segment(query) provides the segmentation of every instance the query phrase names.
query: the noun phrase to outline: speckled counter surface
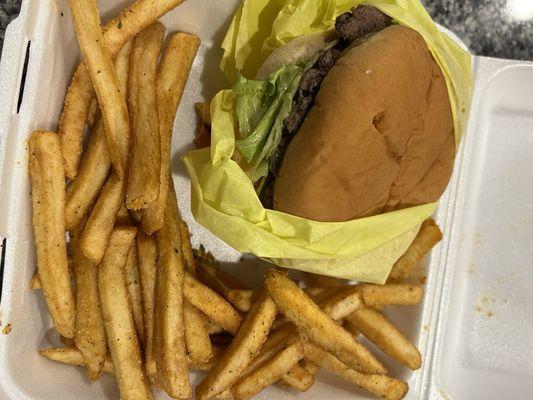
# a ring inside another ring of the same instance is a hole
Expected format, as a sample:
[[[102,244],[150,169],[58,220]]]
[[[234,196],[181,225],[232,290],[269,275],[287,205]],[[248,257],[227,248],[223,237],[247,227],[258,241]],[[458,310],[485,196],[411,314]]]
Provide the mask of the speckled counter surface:
[[[504,58],[533,60],[533,0],[422,0],[430,13],[436,21],[456,33],[469,47],[476,54]],[[2,47],[5,27],[18,13],[21,0],[0,0],[0,48]]]

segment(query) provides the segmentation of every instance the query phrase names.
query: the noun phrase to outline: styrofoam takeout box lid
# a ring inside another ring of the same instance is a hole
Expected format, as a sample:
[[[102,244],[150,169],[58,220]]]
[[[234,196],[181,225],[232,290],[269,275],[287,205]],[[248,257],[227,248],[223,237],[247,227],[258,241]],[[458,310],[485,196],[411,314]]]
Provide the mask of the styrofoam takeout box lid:
[[[533,63],[474,57],[475,89],[470,123],[457,157],[453,177],[435,216],[444,232],[444,240],[434,249],[421,272],[426,280],[424,301],[420,306],[391,310],[389,316],[419,347],[423,357],[423,368],[414,373],[384,359],[392,375],[409,381],[411,399],[524,399],[533,390],[533,314],[528,306],[533,282],[528,266],[533,258],[533,123]],[[3,288],[0,306],[0,328],[11,325],[10,334],[0,334],[0,397],[14,399],[96,399],[119,398],[112,377],[105,377],[95,384],[89,384],[82,370],[48,361],[37,354],[37,349],[57,344],[42,294],[29,289],[30,279],[36,268],[30,220],[30,207],[26,140],[35,128],[56,129],[66,88],[79,53],[66,0],[23,1],[20,15],[7,29],[0,70],[0,236],[6,239]],[[261,281],[266,266],[252,258],[241,259],[240,255],[194,222],[189,210],[189,184],[180,157],[191,148],[196,120],[192,104],[207,99],[228,84],[217,68],[221,53],[218,48],[238,1],[195,0],[187,2],[161,19],[170,31],[180,30],[198,34],[202,41],[174,127],[172,171],[184,217],[191,227],[194,245],[204,244],[229,269],[257,286]],[[367,394],[329,375],[320,375],[319,381],[301,398],[312,399],[337,399],[370,398]],[[130,1],[99,1],[104,16],[113,15]],[[273,386],[258,397],[284,399],[295,396]],[[27,73],[20,109],[17,113],[22,72],[27,48],[30,41]]]

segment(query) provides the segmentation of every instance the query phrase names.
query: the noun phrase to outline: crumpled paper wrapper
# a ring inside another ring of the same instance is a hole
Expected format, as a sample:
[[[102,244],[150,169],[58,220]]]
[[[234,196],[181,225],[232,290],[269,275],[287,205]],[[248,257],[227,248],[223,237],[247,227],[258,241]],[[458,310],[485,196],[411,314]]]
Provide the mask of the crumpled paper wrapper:
[[[318,222],[263,208],[250,179],[232,158],[235,145],[236,120],[233,112],[234,96],[232,90],[224,90],[217,94],[211,102],[212,124],[211,147],[188,153],[184,159],[192,184],[192,211],[197,221],[238,251],[267,259],[279,266],[342,278],[368,282],[384,283],[394,262],[403,254],[416,235],[422,222],[434,213],[437,203],[433,203],[346,222]],[[441,32],[418,0],[246,0],[236,13],[222,45],[225,51],[221,64],[222,71],[233,81],[238,71],[251,78],[273,50],[300,36],[332,29],[337,16],[360,4],[372,5],[394,18],[394,22],[413,28],[423,36],[445,76],[454,119],[456,140],[458,145],[467,122],[472,86],[471,56],[452,39]]]

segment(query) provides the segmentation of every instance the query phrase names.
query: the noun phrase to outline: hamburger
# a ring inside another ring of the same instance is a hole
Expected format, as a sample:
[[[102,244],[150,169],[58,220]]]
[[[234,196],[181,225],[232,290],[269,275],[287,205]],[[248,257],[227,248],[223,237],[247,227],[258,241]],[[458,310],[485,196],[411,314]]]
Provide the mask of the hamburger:
[[[445,79],[421,35],[412,29],[392,23],[392,19],[374,7],[361,5],[337,17],[334,31],[298,38],[271,53],[253,80],[240,76],[235,85],[235,113],[239,126],[234,157],[253,182],[265,207],[316,221],[340,222],[437,201],[446,187],[452,171],[455,153],[454,123]]]

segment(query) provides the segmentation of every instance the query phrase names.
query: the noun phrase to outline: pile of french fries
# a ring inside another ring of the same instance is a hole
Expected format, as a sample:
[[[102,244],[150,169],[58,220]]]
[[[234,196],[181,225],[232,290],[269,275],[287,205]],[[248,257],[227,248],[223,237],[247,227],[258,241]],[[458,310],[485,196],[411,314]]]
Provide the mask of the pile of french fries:
[[[442,238],[435,221],[427,220],[409,249],[394,266],[387,285],[353,284],[340,280],[308,274],[305,290],[279,269],[270,269],[261,290],[251,290],[247,285],[222,271],[209,252],[192,249],[188,225],[182,220],[170,173],[170,146],[174,119],[200,42],[196,36],[184,33],[171,33],[164,49],[165,28],[156,20],[183,0],[138,0],[101,29],[96,0],[69,0],[83,61],[76,70],[67,94],[58,132],[35,131],[29,140],[33,222],[38,269],[31,282],[32,289],[42,288],[55,329],[66,346],[39,350],[44,357],[61,363],[84,367],[90,381],[97,381],[103,372],[115,375],[122,399],[152,399],[154,387],[179,400],[193,397],[189,374],[191,370],[205,371],[206,376],[196,388],[196,399],[249,399],[274,383],[298,393],[310,389],[320,368],[329,371],[381,398],[402,399],[409,390],[406,383],[389,376],[384,366],[357,337],[363,336],[393,359],[413,370],[421,368],[421,353],[380,311],[388,305],[417,305],[423,297],[422,286],[404,283],[419,260]],[[209,136],[210,115],[207,103],[198,103],[200,147]],[[89,136],[84,150],[83,145],[86,129]]]

